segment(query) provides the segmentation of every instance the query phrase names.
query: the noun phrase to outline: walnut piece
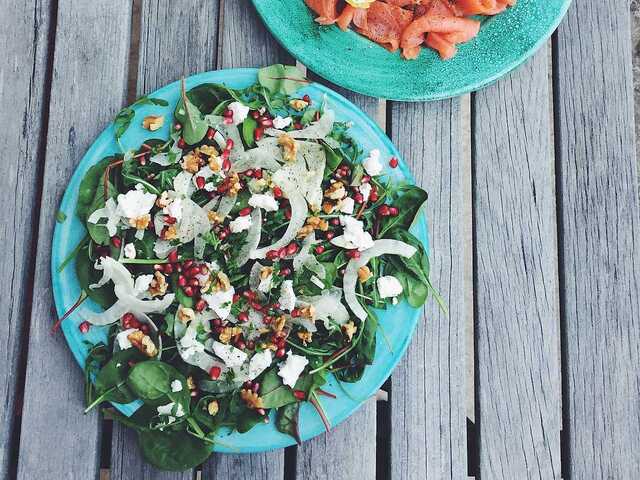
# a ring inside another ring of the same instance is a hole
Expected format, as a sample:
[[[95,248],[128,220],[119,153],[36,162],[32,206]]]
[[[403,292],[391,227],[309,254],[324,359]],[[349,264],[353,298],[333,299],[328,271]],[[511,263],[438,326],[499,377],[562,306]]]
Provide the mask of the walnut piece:
[[[370,270],[365,264],[364,266],[360,267],[357,272],[360,283],[364,283],[368,280],[373,276],[373,274]]]
[[[302,341],[303,345],[305,346],[312,341],[312,332],[306,331],[301,331],[297,333],[298,338]]]
[[[135,347],[147,357],[152,358],[157,355],[158,351],[152,339],[147,335],[145,335],[141,330],[136,330],[128,335],[127,337],[131,344]]]
[[[168,287],[165,276],[161,272],[157,271],[154,274],[154,278],[151,282],[149,288],[149,292],[152,297],[165,295]]]
[[[184,307],[181,305],[179,305],[177,312],[178,319],[184,324],[188,323],[190,321],[194,320],[196,315],[194,310],[192,308]]]
[[[348,339],[350,341],[352,340],[353,336],[357,330],[357,328],[351,320],[343,325],[342,326],[342,330],[345,335]]]
[[[185,156],[182,161],[182,169],[188,172],[194,174],[198,172],[200,168],[200,159],[196,152],[191,152]]]
[[[139,230],[143,230],[147,228],[151,220],[151,218],[150,214],[145,214],[145,215],[135,218],[130,218],[128,222],[130,226],[135,228]]]
[[[155,131],[159,129],[163,126],[164,122],[164,116],[159,116],[149,115],[144,118],[142,124],[144,128],[150,131]]]
[[[248,408],[253,409],[257,409],[264,408],[263,400],[259,395],[251,390],[247,389],[242,389],[240,393],[241,398],[246,404]]]
[[[297,142],[293,138],[286,134],[283,134],[278,137],[278,143],[283,149],[283,157],[286,161],[291,162],[295,161],[297,155],[298,147]]]
[[[301,99],[293,99],[289,101],[289,105],[295,110],[297,111],[301,111],[305,109],[308,105],[308,102],[305,101]]]
[[[218,413],[219,409],[219,405],[217,401],[216,400],[212,400],[207,406],[207,411],[209,415],[214,416]]]

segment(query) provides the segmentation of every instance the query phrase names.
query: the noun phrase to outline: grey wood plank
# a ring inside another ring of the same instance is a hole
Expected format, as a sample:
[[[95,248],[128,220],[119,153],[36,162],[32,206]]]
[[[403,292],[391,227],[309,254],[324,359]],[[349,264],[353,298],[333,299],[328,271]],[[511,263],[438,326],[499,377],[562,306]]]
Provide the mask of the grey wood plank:
[[[365,402],[357,412],[338,426],[327,433],[306,442],[301,446],[297,448],[296,477],[300,479],[311,480],[320,479],[347,480],[357,478],[372,479],[376,478],[376,404],[375,400]],[[350,92],[331,84],[309,73],[309,78],[329,86],[347,98],[359,107],[375,121],[378,113],[379,100]],[[318,462],[319,458],[331,459],[329,461]]]
[[[431,280],[449,307],[448,316],[440,312],[434,300],[430,298],[424,309],[424,314],[405,356],[391,378],[390,406],[391,414],[391,445],[390,478],[402,480],[445,479],[467,478],[466,423],[466,329],[470,314],[463,284],[469,268],[469,242],[465,235],[468,230],[469,163],[462,151],[463,130],[460,98],[441,102],[414,104],[393,102],[391,110],[391,138],[402,153],[417,181],[429,194],[427,213],[430,237]]]
[[[50,247],[56,212],[62,194],[77,163],[96,136],[114,116],[124,101],[130,24],[130,3],[126,0],[92,3],[71,0],[58,4],[58,12],[48,133],[44,170],[39,233],[35,258],[35,272],[21,435],[18,479],[47,478],[96,478],[98,474],[100,445],[100,422],[97,412],[83,416],[83,377],[70,352],[62,335],[50,335],[50,328],[55,319],[51,290],[50,263]]]
[[[640,436],[640,344],[640,287],[638,276],[640,265],[638,234],[640,227],[634,137],[633,92],[628,2],[595,3],[575,1],[557,36],[555,84],[556,118],[560,213],[561,276],[563,287],[561,302],[565,328],[563,343],[566,369],[564,407],[569,478],[637,478],[640,467],[640,450],[630,447]]]
[[[218,47],[218,68],[258,67],[278,63],[291,63],[291,59],[279,46],[260,21],[249,0],[220,0],[221,19],[219,36],[221,43]],[[234,478],[251,480],[282,479],[284,475],[284,451],[279,451],[244,455],[214,454],[210,460],[203,465],[202,480]]]
[[[519,70],[496,84],[475,94],[473,104],[473,144],[474,148],[473,209],[474,213],[476,354],[478,367],[476,391],[479,404],[477,421],[480,439],[479,465],[482,478],[525,478],[560,479],[561,391],[560,386],[559,329],[554,160],[551,142],[552,130],[549,108],[548,52],[543,50]]]
[[[147,94],[183,76],[186,77],[194,73],[214,69],[216,64],[219,6],[217,0],[187,0],[179,2],[167,2],[159,0],[143,0],[141,5],[140,24],[139,59],[137,73],[136,97]],[[111,456],[111,480],[137,479],[191,479],[195,473],[191,470],[182,472],[161,472],[145,463],[137,446],[136,434],[114,421]]]
[[[45,82],[49,50],[47,40],[51,24],[49,20],[50,2],[24,1],[5,2],[0,20],[0,48],[5,52],[0,67],[0,119],[3,129],[0,139],[0,151],[8,153],[0,164],[0,202],[9,209],[0,222],[0,237],[4,243],[0,272],[0,281],[5,287],[6,295],[0,303],[0,337],[2,341],[0,368],[0,395],[3,407],[0,411],[0,477],[7,478],[15,467],[17,446],[21,401],[21,378],[24,366],[23,344],[28,325],[25,319],[30,314],[32,258],[24,253],[35,248],[35,224],[23,220],[38,211],[39,178],[36,173],[41,162],[39,157],[44,143],[42,136],[44,117],[48,107]]]

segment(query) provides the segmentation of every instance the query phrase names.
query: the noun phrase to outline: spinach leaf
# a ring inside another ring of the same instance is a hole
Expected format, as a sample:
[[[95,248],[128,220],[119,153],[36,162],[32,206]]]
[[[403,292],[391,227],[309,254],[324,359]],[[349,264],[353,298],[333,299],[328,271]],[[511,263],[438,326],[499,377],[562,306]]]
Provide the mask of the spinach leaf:
[[[276,427],[280,432],[291,435],[296,441],[299,446],[301,443],[299,432],[299,413],[300,403],[296,402],[284,406],[278,409],[277,414]]]
[[[429,277],[430,267],[429,259],[422,244],[414,235],[407,231],[399,229],[394,229],[393,231],[389,231],[386,237],[402,241],[416,248],[416,252],[412,257],[389,256],[389,261],[401,270],[402,266],[426,285],[430,285]]]
[[[204,120],[201,112],[189,99],[186,94],[185,87],[185,83],[183,78],[181,89],[181,98],[176,107],[174,115],[175,119],[182,124],[182,137],[188,145],[193,145],[201,141],[205,136],[208,130],[209,126]]]
[[[242,136],[245,143],[247,147],[253,147],[256,145],[254,137],[254,133],[257,126],[256,120],[249,116],[243,121],[242,128]]]
[[[135,400],[135,396],[126,383],[127,375],[130,369],[129,361],[140,361],[145,358],[137,349],[131,348],[115,353],[112,357],[97,374],[95,384],[98,395],[102,395],[109,390],[115,387],[102,401],[111,401],[121,403],[128,403]]]
[[[403,294],[407,300],[407,301],[412,307],[417,308],[421,307],[426,301],[429,291],[429,287],[426,285],[419,279],[406,270],[398,270],[392,273],[400,282],[403,288]]]
[[[324,176],[325,179],[329,178],[334,171],[338,168],[342,161],[342,156],[339,154],[331,147],[325,142],[321,140],[321,143],[324,149],[326,157],[326,162]]]
[[[297,401],[291,388],[283,384],[280,378],[277,374],[276,369],[272,368],[266,372],[263,378],[260,393],[265,408],[278,408],[293,402]]]
[[[209,445],[204,441],[193,436],[184,431],[176,431],[167,430],[163,431],[141,431],[139,434],[139,444],[144,457],[148,463],[161,470],[170,471],[182,471],[193,468],[202,463],[208,458],[211,452]]]
[[[89,209],[94,201],[97,189],[102,187],[102,181],[104,172],[106,168],[116,157],[106,157],[99,162],[88,169],[80,184],[78,192],[78,198],[76,208],[76,213],[84,223],[86,221],[91,212]]]
[[[399,191],[403,193],[392,204],[398,208],[399,213],[396,217],[390,216],[385,218],[380,233],[381,238],[390,230],[395,228],[408,230],[417,219],[428,197],[427,193],[419,187],[412,185],[403,186]]]
[[[238,385],[232,381],[224,380],[201,380],[198,382],[198,386],[202,391],[216,395],[220,395],[225,394],[232,392],[236,389]]]
[[[136,364],[130,371],[127,379],[127,383],[135,395],[146,403],[153,405],[158,405],[172,401],[182,404],[187,413],[189,405],[189,397],[186,379],[175,367],[161,361],[153,360],[149,360]],[[183,391],[174,393],[171,389],[171,382],[178,379],[183,385]]]
[[[273,94],[280,93],[290,95],[309,82],[304,76],[301,71],[294,66],[287,66],[280,64],[275,64],[270,66],[260,69],[258,73],[258,82]]]
[[[115,136],[116,140],[120,139],[128,129],[135,116],[135,111],[130,107],[126,107],[119,111],[114,120]]]
[[[233,99],[229,89],[226,86],[210,83],[200,84],[187,92],[187,96],[196,107],[202,112],[206,114],[213,113],[217,106],[223,102],[227,102]]]

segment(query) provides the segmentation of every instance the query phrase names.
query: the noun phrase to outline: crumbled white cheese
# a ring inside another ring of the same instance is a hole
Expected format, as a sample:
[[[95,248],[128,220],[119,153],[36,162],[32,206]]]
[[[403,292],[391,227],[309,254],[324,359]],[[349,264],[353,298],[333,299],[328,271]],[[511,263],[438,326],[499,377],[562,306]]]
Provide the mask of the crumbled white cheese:
[[[157,409],[159,415],[171,415],[175,406],[176,408],[175,417],[183,417],[185,414],[184,410],[181,404],[176,404],[175,402],[171,402],[165,405],[158,406]]]
[[[226,366],[230,368],[239,367],[243,365],[247,358],[247,354],[241,350],[238,349],[230,345],[226,345],[215,340],[212,345],[213,350],[216,355],[221,359],[222,359]]]
[[[132,219],[141,217],[149,213],[155,202],[157,196],[154,194],[145,192],[145,191],[136,187],[136,189],[128,191],[126,194],[119,194],[117,198],[119,208],[125,217]]]
[[[105,218],[107,219],[106,227],[110,236],[116,235],[117,231],[117,227],[120,222],[122,217],[122,213],[112,198],[109,198],[106,203],[104,208],[97,209],[88,217],[87,221],[90,223],[97,224],[100,219]]]
[[[283,384],[287,385],[293,389],[300,375],[308,363],[307,357],[292,354],[290,350],[287,354],[287,358],[284,363],[280,364],[278,374],[282,378]]]
[[[183,390],[183,385],[181,381],[176,379],[177,380],[173,380],[170,385],[171,389],[171,391],[175,393],[179,392]]]
[[[396,277],[389,275],[378,278],[376,283],[381,298],[397,297],[399,295],[403,292],[403,288],[401,284]]]
[[[245,216],[240,216],[230,222],[229,226],[232,233],[238,233],[246,230],[250,228],[252,222],[251,220],[251,216],[247,215]]]
[[[234,370],[235,376],[234,378],[236,382],[242,382],[255,379],[258,376],[271,365],[272,359],[271,351],[267,349],[257,353],[251,358],[248,365],[246,364],[239,368]]]
[[[373,176],[380,175],[383,167],[380,161],[380,152],[377,148],[370,151],[369,156],[363,163],[363,166],[368,175]]]
[[[216,314],[220,319],[225,320],[229,315],[231,310],[233,297],[235,290],[232,285],[228,290],[221,290],[208,294],[202,294],[201,297],[206,301],[208,305]]]
[[[126,330],[122,331],[116,335],[116,339],[115,340],[121,350],[125,350],[132,347],[131,343],[127,337],[138,329],[131,328]]]
[[[289,126],[292,122],[292,118],[288,117],[284,118],[279,116],[276,116],[273,120],[273,126],[277,129],[281,130]]]
[[[139,276],[135,279],[134,288],[135,292],[133,294],[138,295],[145,292],[149,289],[150,285],[154,278],[153,274],[144,274]]]
[[[364,230],[363,222],[349,216],[341,216],[340,221],[344,228],[343,235],[334,238],[330,241],[333,245],[350,250],[355,249],[363,251],[373,246],[374,242],[370,234]]]
[[[293,289],[293,280],[286,280],[281,284],[280,295],[278,302],[283,310],[287,311],[291,311],[295,307],[296,297],[295,293]]]
[[[129,259],[135,259],[137,254],[136,252],[135,245],[132,243],[127,243],[124,247],[124,256]]]
[[[263,279],[261,279],[258,288],[259,291],[266,294],[270,292],[273,278],[273,274],[269,274],[268,276]]]
[[[363,197],[363,202],[367,202],[370,196],[372,189],[372,187],[370,183],[362,183],[359,188],[359,190]]]
[[[232,102],[227,108],[233,112],[233,121],[234,125],[238,125],[242,123],[247,117],[250,110],[250,108],[246,106],[239,102]]]
[[[343,213],[350,215],[353,214],[355,205],[354,199],[350,197],[347,197],[340,201],[339,206],[339,210],[342,214]]]
[[[253,194],[250,198],[248,202],[249,205],[255,208],[261,208],[267,212],[276,211],[279,209],[279,205],[275,198],[271,195],[265,194]]]

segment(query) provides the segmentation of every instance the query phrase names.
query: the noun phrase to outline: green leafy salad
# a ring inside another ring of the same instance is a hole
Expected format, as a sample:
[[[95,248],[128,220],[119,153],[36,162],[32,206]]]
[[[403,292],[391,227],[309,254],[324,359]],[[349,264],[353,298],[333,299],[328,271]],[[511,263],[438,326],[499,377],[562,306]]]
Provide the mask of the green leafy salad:
[[[114,125],[118,142],[132,122],[140,122],[150,135],[136,150],[105,158],[89,169],[81,183],[76,212],[88,233],[60,269],[74,258],[82,294],[72,311],[88,297],[105,309],[99,314],[81,308],[81,332],[98,327],[108,330],[108,341],[91,345],[85,368],[87,412],[103,402],[136,403],[140,406],[130,418],[110,408],[106,414],[137,431],[145,460],[163,470],[183,470],[202,463],[210,454],[219,428],[247,432],[260,423],[274,422],[277,429],[299,441],[298,416],[301,402],[311,402],[329,428],[320,400],[334,395],[322,389],[330,373],[340,382],[357,382],[374,359],[378,324],[373,309],[385,309],[404,299],[415,308],[421,306],[433,291],[429,279],[429,261],[422,245],[409,231],[428,195],[415,185],[391,183],[382,166],[398,167],[398,161],[375,150],[364,152],[346,124],[337,120],[328,102],[295,94],[307,82],[296,68],[276,65],[260,70],[257,84],[241,90],[215,84],[201,84],[186,92],[184,84],[172,118],[154,115],[136,119],[135,105],[167,105],[163,100],[145,97],[119,113]],[[153,132],[170,123],[170,138],[155,138]]]

